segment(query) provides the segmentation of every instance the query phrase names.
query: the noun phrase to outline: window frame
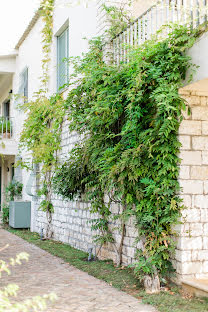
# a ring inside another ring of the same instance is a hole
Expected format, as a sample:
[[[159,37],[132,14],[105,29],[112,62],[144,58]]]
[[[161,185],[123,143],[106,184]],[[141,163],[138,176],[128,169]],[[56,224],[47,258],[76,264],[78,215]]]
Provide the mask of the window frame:
[[[57,78],[57,91],[60,93],[64,91],[65,89],[64,85],[68,83],[69,81],[69,67],[67,61],[63,61],[63,59],[65,59],[69,58],[69,27],[68,25],[56,36],[57,38],[57,61],[56,59],[57,67],[57,72],[56,70]],[[65,74],[64,84],[60,83],[61,78],[60,77],[60,40],[64,35],[65,37],[65,55],[61,62],[65,63],[65,70],[64,68]]]
[[[28,72],[29,70],[27,66],[21,71],[20,76],[20,84],[19,93],[23,95],[24,99],[24,103],[26,103],[28,100],[28,83],[29,85]]]

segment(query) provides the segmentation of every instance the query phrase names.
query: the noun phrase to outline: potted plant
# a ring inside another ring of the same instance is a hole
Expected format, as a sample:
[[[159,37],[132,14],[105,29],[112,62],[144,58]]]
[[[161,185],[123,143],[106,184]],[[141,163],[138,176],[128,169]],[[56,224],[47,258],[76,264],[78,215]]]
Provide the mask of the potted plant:
[[[30,228],[31,218],[31,202],[29,201],[23,201],[22,198],[22,194],[23,184],[17,181],[12,181],[14,182],[10,182],[8,186],[6,187],[6,191],[7,197],[9,201],[9,225],[14,228]]]

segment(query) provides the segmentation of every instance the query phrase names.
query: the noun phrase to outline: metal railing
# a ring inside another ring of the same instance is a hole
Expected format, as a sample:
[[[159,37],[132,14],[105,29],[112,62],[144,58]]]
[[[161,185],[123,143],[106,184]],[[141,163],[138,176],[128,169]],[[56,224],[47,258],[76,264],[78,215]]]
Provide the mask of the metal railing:
[[[147,40],[161,28],[161,26],[165,25],[171,22],[175,23],[176,22],[182,25],[188,24],[194,28],[200,25],[207,22],[208,10],[208,0],[159,0],[155,5],[151,7],[128,26],[125,30],[120,33],[112,40],[113,56],[115,63],[118,64],[122,61],[128,61],[128,53],[129,47],[134,46],[139,46]]]
[[[8,139],[12,138],[13,134],[13,118],[9,117],[6,117],[0,116],[0,138],[3,139]]]

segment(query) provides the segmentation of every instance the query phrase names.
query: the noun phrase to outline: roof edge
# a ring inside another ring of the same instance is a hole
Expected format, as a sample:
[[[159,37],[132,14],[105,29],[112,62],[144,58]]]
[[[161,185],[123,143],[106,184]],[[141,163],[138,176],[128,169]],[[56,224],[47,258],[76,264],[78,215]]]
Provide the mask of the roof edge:
[[[18,52],[17,51],[13,51],[7,54],[0,54],[0,59],[9,58],[15,58],[18,54]]]
[[[21,45],[27,37],[30,32],[35,25],[41,15],[40,13],[40,9],[38,9],[35,13],[27,27],[17,43],[15,47],[15,49],[17,49],[18,50]]]

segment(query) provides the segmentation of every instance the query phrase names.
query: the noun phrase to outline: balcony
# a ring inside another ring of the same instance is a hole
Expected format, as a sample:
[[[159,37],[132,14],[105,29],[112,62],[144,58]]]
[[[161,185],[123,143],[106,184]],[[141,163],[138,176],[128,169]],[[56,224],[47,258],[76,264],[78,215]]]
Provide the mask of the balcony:
[[[118,64],[122,61],[128,61],[128,53],[131,46],[138,46],[142,44],[147,40],[160,29],[162,25],[170,24],[170,22],[174,23],[178,23],[182,25],[187,24],[191,25],[193,28],[198,26],[207,22],[208,11],[207,0],[159,0],[155,5],[151,7],[144,13],[140,16],[130,25],[122,32],[115,37],[112,41],[113,54],[113,58],[116,64]],[[165,36],[165,30],[163,34]]]
[[[0,117],[0,137],[2,140],[5,139],[11,139],[13,136],[13,118],[7,117]]]
[[[0,154],[6,156],[10,156],[17,155],[18,149],[18,144],[14,137],[14,118],[8,117],[1,117],[0,115]]]

